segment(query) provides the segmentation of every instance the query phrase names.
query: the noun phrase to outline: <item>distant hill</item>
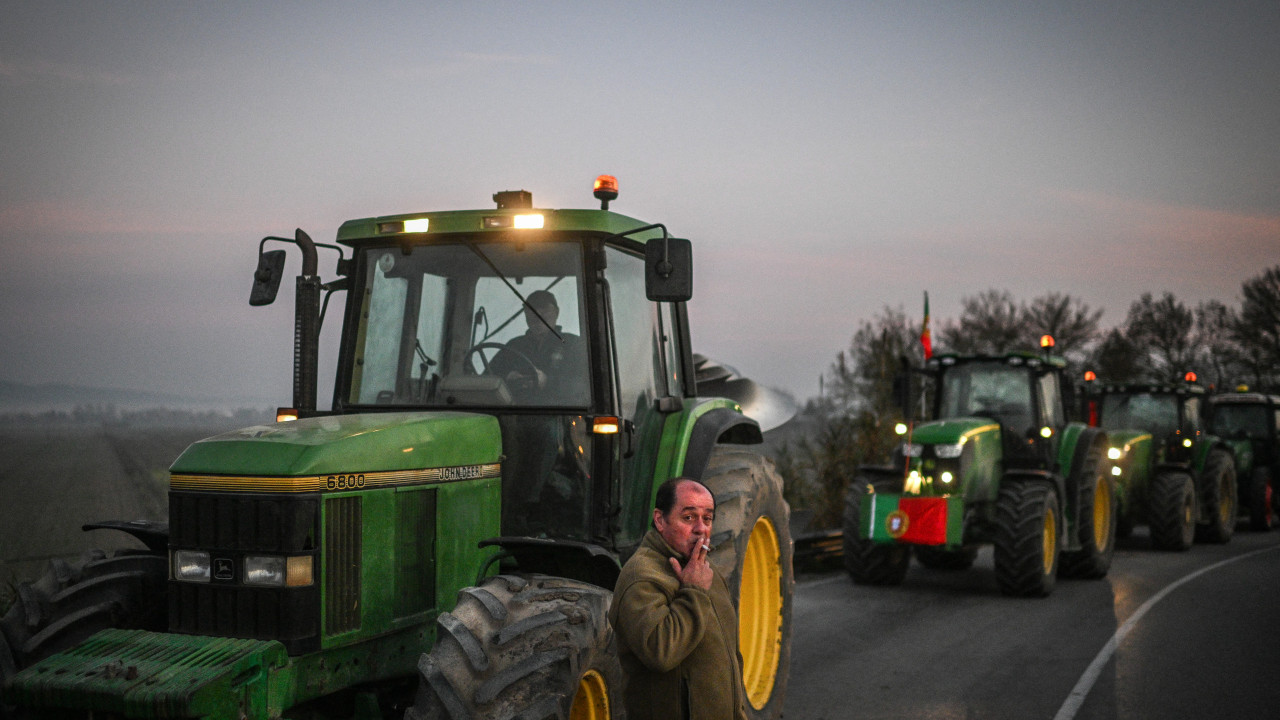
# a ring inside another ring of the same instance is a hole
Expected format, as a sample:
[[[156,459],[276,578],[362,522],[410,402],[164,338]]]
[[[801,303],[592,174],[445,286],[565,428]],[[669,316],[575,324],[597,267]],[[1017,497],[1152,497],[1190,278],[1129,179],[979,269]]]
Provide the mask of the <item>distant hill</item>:
[[[131,411],[160,408],[184,410],[230,410],[272,406],[270,400],[241,398],[219,398],[203,396],[188,396],[158,392],[51,383],[39,384],[24,384],[0,380],[0,414],[33,413],[52,411],[68,411],[85,407],[103,408],[108,407],[123,411]]]

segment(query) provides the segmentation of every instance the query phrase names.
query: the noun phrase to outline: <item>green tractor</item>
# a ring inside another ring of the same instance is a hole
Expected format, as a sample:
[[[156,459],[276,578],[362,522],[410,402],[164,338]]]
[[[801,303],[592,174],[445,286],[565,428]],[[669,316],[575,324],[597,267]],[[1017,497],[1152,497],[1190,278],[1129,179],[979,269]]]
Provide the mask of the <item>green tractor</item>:
[[[1174,385],[1149,384],[1097,385],[1087,372],[1085,398],[1089,422],[1105,430],[1111,446],[1108,451],[1116,478],[1118,501],[1118,534],[1126,537],[1135,525],[1148,524],[1152,544],[1156,549],[1180,551],[1189,549],[1195,540],[1226,543],[1233,534],[1236,514],[1236,477],[1232,450],[1217,438],[1205,433],[1202,423],[1205,389],[1193,384],[1194,374],[1188,373],[1187,382]]]
[[[1280,511],[1280,492],[1276,492],[1280,471],[1280,396],[1251,392],[1243,387],[1239,392],[1216,394],[1209,399],[1208,423],[1210,430],[1223,439],[1234,451],[1236,476],[1239,480],[1239,505],[1248,518],[1251,529],[1261,531],[1271,530],[1277,524],[1277,515]]]
[[[762,441],[762,428],[727,397],[699,397],[686,306],[692,287],[691,245],[664,228],[608,211],[617,183],[603,175],[595,192],[601,209],[541,210],[525,190],[497,193],[495,209],[420,213],[354,220],[342,224],[335,245],[315,243],[305,234],[262,240],[250,304],[272,303],[283,273],[286,251],[266,244],[296,245],[302,256],[295,306],[294,405],[274,424],[250,427],[194,443],[172,464],[168,522],[101,523],[136,535],[148,549],[54,565],[43,579],[20,587],[19,600],[0,623],[0,668],[7,714],[67,717],[278,718],[621,718],[621,671],[607,612],[616,576],[648,528],[657,484],[677,474],[702,479],[718,500],[712,564],[727,577],[739,610],[744,689],[754,718],[779,718],[787,684],[791,635],[792,545],[780,476],[752,445]],[[330,295],[346,292],[332,410],[316,410],[318,336]],[[322,283],[317,272],[319,249],[337,254],[337,278]]]
[[[1103,431],[1068,420],[1069,395],[1062,358],[1017,352],[1003,356],[935,355],[921,372],[932,379],[933,420],[899,428],[905,436],[886,467],[861,467],[847,490],[843,529],[844,563],[855,584],[891,585],[903,582],[913,553],[924,567],[962,570],[972,565],[980,545],[994,544],[995,573],[1000,592],[1013,596],[1046,596],[1052,592],[1058,575],[1100,578],[1108,572],[1115,543],[1115,488],[1105,456],[1107,441]],[[906,409],[913,405],[906,392]]]

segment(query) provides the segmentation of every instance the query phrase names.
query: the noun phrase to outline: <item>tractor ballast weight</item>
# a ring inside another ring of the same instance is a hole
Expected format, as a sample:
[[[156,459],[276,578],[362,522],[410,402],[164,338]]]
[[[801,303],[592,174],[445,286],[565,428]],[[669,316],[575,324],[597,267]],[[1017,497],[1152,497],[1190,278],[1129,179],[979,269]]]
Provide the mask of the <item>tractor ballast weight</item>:
[[[169,523],[98,525],[135,533],[150,549],[54,565],[0,621],[1,714],[82,711],[125,717],[340,717],[621,717],[620,668],[606,613],[617,572],[649,528],[657,485],[679,474],[701,479],[718,498],[711,562],[727,578],[741,617],[744,684],[751,718],[779,718],[787,684],[793,579],[789,513],[775,466],[750,446],[762,441],[761,428],[731,397],[699,396],[685,302],[692,296],[692,246],[658,226],[602,210],[539,210],[526,191],[495,194],[498,209],[418,213],[347,221],[332,246],[314,242],[304,233],[262,241],[250,304],[270,305],[284,273],[284,251],[263,249],[268,241],[296,245],[304,257],[296,292],[293,407],[280,409],[280,422],[230,432],[192,444],[170,467]],[[346,291],[332,410],[315,409],[317,339],[331,294]],[[322,284],[317,271],[317,247],[338,251],[338,278]],[[616,197],[616,183],[595,191],[604,203]],[[526,355],[542,347],[548,370]],[[755,397],[744,380],[734,387]]]
[[[970,567],[981,544],[994,544],[998,585],[1005,595],[1044,596],[1052,591],[1061,561],[1062,574],[1094,578],[1106,575],[1114,545],[1114,486],[1105,461],[1106,434],[1067,418],[1072,396],[1063,375],[1064,361],[1047,355],[1017,353],[1001,356],[935,355],[921,372],[932,379],[933,420],[902,425],[902,438],[888,465],[860,467],[847,492],[843,532],[845,565],[855,583],[879,585],[903,582],[913,553],[924,566],[950,570]],[[910,385],[904,378],[895,392],[905,395]]]

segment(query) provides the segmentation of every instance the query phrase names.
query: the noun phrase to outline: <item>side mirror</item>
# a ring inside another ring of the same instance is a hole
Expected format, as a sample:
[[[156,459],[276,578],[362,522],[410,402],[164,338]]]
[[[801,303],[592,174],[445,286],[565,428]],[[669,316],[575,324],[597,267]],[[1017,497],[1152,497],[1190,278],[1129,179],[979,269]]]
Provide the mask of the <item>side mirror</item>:
[[[645,248],[646,290],[647,298],[652,301],[686,302],[692,297],[692,255],[691,244],[688,239],[672,238],[668,237],[647,241]]]
[[[283,274],[286,258],[286,250],[273,250],[260,253],[258,267],[254,274],[254,280],[251,292],[250,301],[250,306],[259,306],[272,304],[276,298]]]

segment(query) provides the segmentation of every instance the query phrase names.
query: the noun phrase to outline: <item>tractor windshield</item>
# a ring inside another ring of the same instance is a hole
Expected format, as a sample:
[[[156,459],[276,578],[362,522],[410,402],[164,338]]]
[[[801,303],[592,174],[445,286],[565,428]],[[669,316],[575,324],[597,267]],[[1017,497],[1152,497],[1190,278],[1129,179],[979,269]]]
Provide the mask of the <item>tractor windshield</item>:
[[[939,418],[974,416],[994,419],[1011,430],[1021,433],[1033,425],[1032,385],[1030,371],[1024,366],[1007,364],[1000,361],[984,361],[960,364],[946,370],[939,391]]]
[[[1100,412],[1100,427],[1110,430],[1135,429],[1144,430],[1157,437],[1164,437],[1172,434],[1179,430],[1178,397],[1166,394],[1137,393],[1133,394],[1108,394],[1103,399]]]
[[[366,250],[363,293],[350,367],[348,404],[357,405],[477,407],[527,406],[587,407],[590,398],[587,347],[581,335],[585,322],[582,296],[582,251],[579,242],[474,242],[414,246],[407,255],[399,246]]]
[[[1270,435],[1270,427],[1271,415],[1266,406],[1259,404],[1235,404],[1223,403],[1213,405],[1212,420],[1212,432],[1220,437],[1237,438],[1268,439]]]

